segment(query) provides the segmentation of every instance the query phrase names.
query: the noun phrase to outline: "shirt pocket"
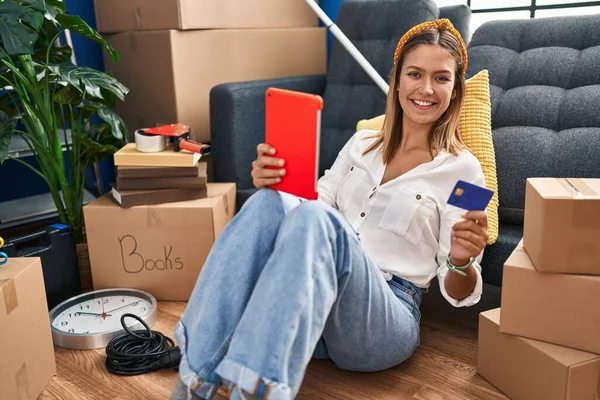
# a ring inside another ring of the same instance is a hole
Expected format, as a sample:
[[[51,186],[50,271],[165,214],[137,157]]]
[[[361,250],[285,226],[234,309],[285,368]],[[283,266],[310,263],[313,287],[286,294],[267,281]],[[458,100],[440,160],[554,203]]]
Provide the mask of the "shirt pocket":
[[[336,195],[336,203],[339,210],[344,211],[346,210],[351,201],[355,191],[366,175],[366,171],[355,166],[351,166],[341,182]]]
[[[401,237],[416,247],[422,239],[424,229],[430,225],[432,220],[436,214],[437,210],[435,202],[419,192],[406,188],[399,190],[391,197],[391,201],[386,207],[379,223],[379,227],[388,231],[392,232]]]

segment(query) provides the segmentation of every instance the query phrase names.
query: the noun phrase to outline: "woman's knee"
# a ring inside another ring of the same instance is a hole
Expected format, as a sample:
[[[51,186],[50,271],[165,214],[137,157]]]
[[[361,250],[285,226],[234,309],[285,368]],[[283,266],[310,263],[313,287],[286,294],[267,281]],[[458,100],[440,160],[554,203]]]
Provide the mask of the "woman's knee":
[[[300,218],[305,221],[315,221],[322,220],[325,218],[336,218],[335,211],[331,207],[324,203],[320,201],[315,200],[313,201],[307,201],[298,206],[294,213],[297,218]]]
[[[263,212],[269,214],[277,213],[278,210],[283,210],[281,197],[277,191],[267,188],[259,190],[249,197],[240,210],[246,212],[259,213]]]
[[[322,201],[315,200],[305,202],[296,208],[288,217],[291,222],[296,225],[300,225],[304,227],[324,228],[332,232],[341,230],[346,232],[350,235],[357,235],[353,228],[343,216],[336,210]]]
[[[281,203],[281,198],[278,192],[272,189],[268,188],[263,188],[258,190],[252,195],[247,200],[243,207],[250,206],[262,205],[263,206],[271,204],[274,205]]]

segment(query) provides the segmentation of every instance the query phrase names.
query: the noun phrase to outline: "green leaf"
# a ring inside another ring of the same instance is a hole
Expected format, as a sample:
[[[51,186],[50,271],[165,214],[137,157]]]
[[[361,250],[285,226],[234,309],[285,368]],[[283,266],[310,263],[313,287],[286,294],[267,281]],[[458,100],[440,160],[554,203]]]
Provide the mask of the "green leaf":
[[[118,99],[116,95],[111,92],[104,89],[101,89],[104,101],[102,103],[107,106],[113,109],[115,108]]]
[[[49,69],[51,73],[52,73],[56,76],[60,76],[62,72],[61,66],[57,65],[49,65],[45,66],[40,64],[40,66],[44,67]]]
[[[70,30],[79,34],[86,38],[91,40],[101,45],[104,49],[111,57],[114,62],[117,62],[119,58],[115,49],[106,42],[98,32],[92,28],[82,19],[78,16],[75,16],[63,14],[57,14],[56,19],[63,28]]]
[[[4,51],[2,47],[0,47],[0,59],[8,59],[10,56]]]
[[[5,0],[4,2],[0,2],[0,18],[4,17],[7,18],[14,18],[14,21],[19,23],[24,22],[36,31],[40,29],[44,20],[44,11],[43,0],[42,3],[42,7],[40,10],[37,6],[28,6],[16,3],[15,0]],[[22,2],[27,3],[30,1],[37,2],[34,0],[22,0]]]
[[[51,7],[63,13],[67,12],[66,11],[66,7],[63,1],[64,0],[45,0],[46,6],[46,8]]]
[[[2,40],[5,51],[10,55],[15,55],[32,54],[34,45],[38,38],[38,32],[41,27],[44,20],[44,13],[34,8],[18,4],[8,0],[3,1],[5,2],[0,2],[0,37]],[[35,3],[33,0],[27,0]]]
[[[91,135],[78,133],[73,135],[73,140],[79,144],[85,156],[81,161],[82,166],[86,167],[90,165],[95,161],[99,161],[114,154],[122,145],[113,137],[108,133],[111,129],[103,127],[106,125],[101,125],[94,130]]]
[[[114,148],[118,150],[125,145],[124,139],[115,137],[112,132],[112,129],[107,123],[94,126],[91,131],[90,136],[93,140],[100,144],[114,146]]]
[[[76,88],[73,86],[69,85],[57,90],[54,96],[53,100],[57,103],[63,105],[71,104],[72,105],[76,105],[80,104],[83,99],[82,93]]]
[[[121,140],[125,137],[127,132],[125,124],[121,117],[109,107],[103,104],[95,102],[87,102],[87,103],[96,107],[97,109],[98,116],[110,126],[112,132],[112,136],[116,138]]]
[[[46,3],[45,8],[46,14],[51,17],[50,18],[51,20],[56,21],[56,16],[60,13],[66,13],[66,9],[64,3],[60,0],[46,0],[45,3]]]
[[[12,139],[17,121],[17,119],[13,117],[9,117],[4,111],[0,111],[0,165],[5,161],[8,156]]]
[[[26,3],[30,5],[31,7],[32,8],[38,11],[45,11],[45,4],[44,0],[20,0],[24,3]]]
[[[36,32],[27,26],[17,21],[11,20],[3,20],[2,15],[0,15],[0,37],[2,37],[3,43],[7,53],[12,56],[17,55],[32,54],[35,41],[36,41],[38,36]]]
[[[125,96],[129,90],[115,78],[103,72],[86,67],[68,66],[63,66],[59,72],[62,80],[75,87],[83,93],[86,93],[86,98],[91,97],[103,100],[102,89],[106,90],[117,96],[120,100],[124,100]]]

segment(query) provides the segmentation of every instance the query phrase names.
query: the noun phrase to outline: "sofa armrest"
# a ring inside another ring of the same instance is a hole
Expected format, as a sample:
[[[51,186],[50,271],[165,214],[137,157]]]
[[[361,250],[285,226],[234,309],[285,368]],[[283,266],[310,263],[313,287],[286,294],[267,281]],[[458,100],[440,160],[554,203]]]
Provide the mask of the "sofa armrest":
[[[325,75],[308,76],[223,84],[213,87],[210,93],[210,122],[214,180],[218,182],[236,182],[238,190],[253,188],[251,174],[251,164],[256,158],[256,145],[264,141],[265,133],[265,93],[268,87],[274,87],[320,95],[324,93],[326,79]]]

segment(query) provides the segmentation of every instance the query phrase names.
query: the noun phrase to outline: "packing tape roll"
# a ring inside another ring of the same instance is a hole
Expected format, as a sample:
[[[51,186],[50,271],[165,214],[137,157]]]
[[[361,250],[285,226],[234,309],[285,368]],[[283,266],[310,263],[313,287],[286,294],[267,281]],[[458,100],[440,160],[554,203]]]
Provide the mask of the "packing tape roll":
[[[145,134],[139,130],[136,130],[135,137],[136,149],[141,152],[150,153],[154,153],[163,151],[166,147],[166,141],[164,136],[158,135],[151,135]]]

